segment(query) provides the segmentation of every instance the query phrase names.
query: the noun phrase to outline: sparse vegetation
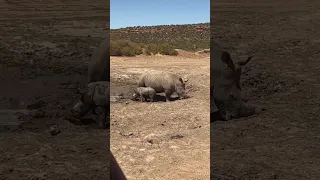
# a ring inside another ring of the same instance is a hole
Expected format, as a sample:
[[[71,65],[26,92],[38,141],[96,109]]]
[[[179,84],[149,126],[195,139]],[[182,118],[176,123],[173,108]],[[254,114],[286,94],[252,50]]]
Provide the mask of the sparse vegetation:
[[[150,43],[152,44],[148,44],[143,46],[145,49],[146,54],[150,55],[153,54],[157,54],[157,53],[165,55],[174,55],[172,56],[178,55],[178,52],[173,48],[175,47],[167,43],[160,44]]]
[[[137,55],[142,54],[142,49],[140,45],[136,43],[132,42],[128,40],[117,40],[115,41],[111,41],[110,44],[110,52],[111,56],[133,56]]]
[[[111,55],[118,56],[132,56],[140,54],[145,53],[149,55],[158,53],[166,55],[176,55],[179,53],[174,49],[181,49],[189,51],[196,51],[209,48],[210,46],[210,23],[203,23],[201,24],[179,25],[146,26],[142,26],[132,27],[117,29],[111,29],[110,33],[111,41]]]
[[[142,54],[143,52],[148,55],[155,54],[171,55],[172,56],[178,55],[178,52],[173,48],[175,47],[167,43],[162,43],[154,44],[156,43],[147,44],[139,43],[132,42],[128,40],[112,40],[110,43],[110,52],[111,56],[133,56]]]

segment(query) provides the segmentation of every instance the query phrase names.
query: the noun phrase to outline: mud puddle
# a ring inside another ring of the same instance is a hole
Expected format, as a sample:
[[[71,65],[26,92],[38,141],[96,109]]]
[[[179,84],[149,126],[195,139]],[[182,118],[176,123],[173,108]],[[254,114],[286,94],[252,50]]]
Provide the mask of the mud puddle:
[[[136,87],[136,85],[134,84],[127,84],[115,82],[111,82],[110,85],[110,103],[123,103],[127,101],[131,100],[132,94],[133,96],[133,91]]]
[[[18,129],[23,122],[20,117],[24,116],[22,115],[27,115],[31,113],[32,111],[24,109],[3,109],[1,110],[0,111],[0,132],[3,131],[9,130],[13,130]]]

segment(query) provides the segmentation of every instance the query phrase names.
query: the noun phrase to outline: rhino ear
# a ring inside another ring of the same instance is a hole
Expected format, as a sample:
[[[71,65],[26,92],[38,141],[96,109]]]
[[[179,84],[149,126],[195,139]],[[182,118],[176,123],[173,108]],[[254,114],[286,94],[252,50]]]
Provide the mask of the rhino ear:
[[[230,54],[227,52],[222,52],[221,58],[222,62],[226,64],[227,66],[227,68],[226,69],[230,67],[233,71],[235,71],[235,67],[231,58]]]
[[[251,60],[253,56],[249,56],[246,60],[240,61],[238,61],[238,65],[240,66],[244,66]]]
[[[184,83],[188,82],[189,79],[185,78],[184,82],[186,82]]]

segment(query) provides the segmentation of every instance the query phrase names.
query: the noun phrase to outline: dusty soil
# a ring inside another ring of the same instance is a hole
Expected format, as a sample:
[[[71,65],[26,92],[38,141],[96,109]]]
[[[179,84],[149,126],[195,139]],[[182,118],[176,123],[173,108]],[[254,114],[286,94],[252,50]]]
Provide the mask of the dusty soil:
[[[111,57],[111,95],[122,94],[124,98],[122,103],[115,103],[111,104],[111,116],[110,138],[111,150],[117,159],[128,179],[135,179],[139,180],[150,179],[209,179],[210,175],[209,142],[210,144],[209,101],[209,74],[210,76],[209,67],[210,63],[208,54],[201,55],[197,55],[179,50],[180,54],[178,57],[158,56],[146,56],[130,57],[126,58],[122,57]],[[160,93],[157,102],[147,102],[133,101],[129,99],[137,80],[141,74],[148,71],[149,72],[162,71],[175,73],[188,80],[186,87],[189,98],[182,100],[175,100],[167,103]]]
[[[320,104],[320,65],[319,61],[320,57],[319,45],[320,41],[320,34],[318,30],[320,26],[320,2],[315,0],[301,1],[287,1],[263,0],[254,2],[247,0],[236,1],[214,0],[211,5],[212,36],[214,41],[228,48],[235,59],[245,58],[251,54],[254,58],[243,73],[242,86],[251,98],[251,103],[264,106],[267,110],[259,115],[226,122],[217,122],[211,123],[211,179],[320,179],[320,170],[319,152],[320,146],[320,125],[319,120]]]
[[[27,2],[17,1],[0,1],[0,10],[1,14],[0,23],[1,28],[0,41],[1,52],[0,57],[0,110],[1,125],[0,148],[0,179],[50,179],[54,180],[63,179],[109,179],[109,161],[108,156],[109,142],[109,130],[97,130],[94,124],[85,124],[75,121],[69,121],[71,107],[79,97],[76,93],[75,88],[85,86],[88,60],[93,50],[104,38],[109,26],[108,20],[109,16],[109,3],[105,1],[32,1]],[[8,120],[16,117],[20,119],[8,125]]]

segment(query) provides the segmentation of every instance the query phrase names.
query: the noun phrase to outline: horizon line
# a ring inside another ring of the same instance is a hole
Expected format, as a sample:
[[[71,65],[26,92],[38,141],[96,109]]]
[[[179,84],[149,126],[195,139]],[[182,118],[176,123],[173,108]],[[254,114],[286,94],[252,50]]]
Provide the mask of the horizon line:
[[[131,26],[116,28],[111,28],[110,26],[110,30],[116,30],[129,28],[138,27],[149,27],[164,26],[170,26],[189,25],[204,24],[210,24],[210,22],[203,22],[201,23],[194,23],[178,24],[167,24],[151,25],[141,25]]]

